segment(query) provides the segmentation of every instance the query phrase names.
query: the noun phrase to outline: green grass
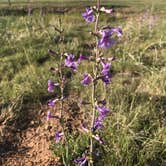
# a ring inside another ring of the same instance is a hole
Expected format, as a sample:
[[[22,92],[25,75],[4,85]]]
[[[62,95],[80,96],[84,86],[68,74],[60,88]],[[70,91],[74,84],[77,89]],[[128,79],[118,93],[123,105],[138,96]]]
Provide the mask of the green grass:
[[[28,5],[35,7],[51,7],[55,6],[68,7],[79,6],[83,6],[95,4],[95,1],[83,0],[48,0],[35,0],[30,3],[26,0],[10,0],[11,2],[11,7],[30,6]],[[153,0],[131,0],[112,0],[110,3],[110,0],[102,0],[102,4],[109,5],[125,6],[129,6],[133,5],[138,7],[139,6],[144,6],[153,5],[157,7],[160,7],[165,8],[166,6],[166,2],[163,0],[157,0],[159,1]],[[5,7],[9,6],[8,1],[9,0],[1,0],[0,5],[0,7]]]
[[[98,148],[102,152],[99,160],[96,165],[101,166],[122,165],[129,166],[138,165],[136,166],[147,165],[164,166],[166,163],[166,127],[165,123],[166,117],[166,46],[165,30],[166,24],[165,18],[164,1],[153,1],[153,3],[158,3],[157,7],[148,1],[139,1],[139,3],[128,1],[113,1],[113,4],[124,6],[129,5],[135,5],[127,8],[115,8],[115,14],[109,18],[102,16],[101,21],[101,25],[109,24],[122,26],[124,35],[115,47],[104,52],[107,57],[111,55],[116,56],[116,61],[113,62],[113,71],[114,75],[112,83],[107,89],[107,93],[112,114],[107,118],[106,127],[102,133],[104,140],[108,143],[108,147]],[[48,70],[50,66],[57,66],[57,61],[48,56],[47,49],[51,48],[58,51],[64,47],[66,51],[77,55],[80,51],[86,54],[90,54],[91,50],[87,46],[93,42],[89,33],[88,33],[93,25],[86,24],[79,14],[84,10],[80,9],[63,15],[63,26],[66,27],[65,32],[65,42],[62,44],[57,43],[58,35],[50,25],[58,26],[58,21],[59,15],[51,13],[41,16],[38,11],[34,12],[32,16],[8,15],[6,16],[0,15],[0,45],[0,104],[1,112],[7,110],[19,96],[26,98],[25,104],[40,103],[45,104],[51,95],[47,93],[47,79],[55,79]],[[81,65],[79,73],[73,77],[69,91],[75,92],[85,99],[89,99],[87,88],[80,87],[81,72],[90,69],[90,65],[86,63]],[[76,151],[83,151],[73,143],[71,139],[71,147],[76,150],[72,154],[71,159],[77,156]],[[148,10],[146,19],[142,19],[145,15],[147,8],[139,7],[142,2],[147,2]],[[157,18],[152,28],[148,27],[153,15]],[[101,97],[104,97],[102,84],[99,84],[98,89],[101,93]],[[6,1],[0,1],[3,7],[6,5]],[[56,154],[57,149],[53,146],[53,150]],[[80,144],[80,137],[78,137],[78,144]],[[81,149],[86,148],[81,144]],[[25,4],[22,0],[21,5]]]

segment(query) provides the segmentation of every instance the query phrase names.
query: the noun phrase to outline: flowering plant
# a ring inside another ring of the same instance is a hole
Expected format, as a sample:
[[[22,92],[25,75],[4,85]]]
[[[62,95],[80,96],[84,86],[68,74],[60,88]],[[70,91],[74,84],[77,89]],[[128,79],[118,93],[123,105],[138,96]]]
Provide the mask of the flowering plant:
[[[63,105],[64,95],[64,89],[66,80],[67,80],[63,73],[64,68],[69,68],[72,72],[77,73],[79,65],[83,60],[87,60],[87,62],[91,61],[93,62],[92,69],[92,73],[87,72],[83,74],[83,77],[80,83],[87,88],[89,87],[91,91],[90,96],[91,94],[91,101],[86,102],[82,102],[82,105],[87,104],[91,104],[91,109],[92,111],[90,119],[90,125],[87,124],[86,127],[83,122],[80,127],[80,131],[87,135],[89,139],[89,150],[83,153],[82,156],[74,160],[74,163],[83,166],[87,165],[93,166],[94,164],[95,149],[94,146],[96,140],[100,144],[104,144],[104,140],[101,137],[100,131],[104,126],[104,120],[109,114],[111,110],[107,107],[106,96],[102,100],[98,98],[97,93],[97,85],[100,80],[103,83],[105,88],[111,83],[112,79],[111,68],[111,64],[114,59],[114,57],[105,58],[103,53],[104,49],[108,49],[116,43],[116,37],[122,37],[122,31],[120,27],[111,27],[111,24],[104,27],[100,27],[99,22],[101,13],[112,14],[113,10],[111,9],[106,9],[105,7],[101,7],[101,3],[100,0],[97,0],[97,6],[86,8],[86,11],[82,15],[83,19],[88,23],[95,23],[94,33],[90,33],[95,37],[96,42],[94,50],[93,49],[94,59],[87,56],[80,54],[79,58],[75,58],[73,54],[69,53],[61,54],[59,67],[57,71],[59,75],[59,82],[55,83],[48,79],[48,92],[52,93],[57,85],[61,90],[60,103],[61,101],[60,117],[54,116],[48,111],[47,119],[54,118],[59,119],[61,125],[62,131],[57,131],[55,134],[55,140],[58,144],[64,137],[66,148],[68,148],[68,138],[67,133],[69,133],[65,130],[64,123],[64,114],[63,116],[64,109]],[[54,107],[57,99],[53,100],[49,100],[48,104],[50,107]],[[69,166],[69,160],[64,164]]]

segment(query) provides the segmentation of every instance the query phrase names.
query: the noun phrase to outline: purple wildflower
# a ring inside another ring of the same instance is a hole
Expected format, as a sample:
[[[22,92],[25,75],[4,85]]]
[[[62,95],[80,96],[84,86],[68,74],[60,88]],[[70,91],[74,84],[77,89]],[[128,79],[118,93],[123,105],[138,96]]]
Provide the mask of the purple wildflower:
[[[104,30],[100,33],[102,34],[102,38],[98,41],[98,46],[102,48],[108,48],[115,44],[115,40],[111,38],[112,33],[111,32],[110,30]]]
[[[86,73],[85,73],[83,77],[83,81],[82,79],[81,84],[85,86],[90,84],[92,81],[90,74]]]
[[[115,40],[110,38],[110,36],[106,36],[108,37],[101,37],[103,38],[99,40],[98,43],[99,47],[104,48],[108,48],[114,45],[115,44]]]
[[[78,61],[78,65],[79,63],[80,65],[81,61],[85,60],[89,60],[89,57],[87,56],[83,56],[85,55],[80,54]]]
[[[87,165],[87,161],[86,157],[82,157],[77,159],[76,160],[75,158],[74,163],[79,164],[79,166],[86,166]]]
[[[105,75],[101,77],[102,81],[107,85],[111,83],[112,77],[111,73],[107,74],[109,75]]]
[[[90,23],[95,21],[95,17],[93,13],[93,10],[90,8],[86,8],[86,12],[82,14],[82,15],[86,22]]]
[[[104,106],[101,107],[97,105],[96,107],[99,112],[99,115],[95,121],[94,126],[93,130],[94,129],[95,130],[103,128],[103,124],[102,124],[104,119],[108,114],[109,113],[109,109]]]
[[[56,132],[55,135],[55,139],[56,143],[60,142],[60,139],[61,141],[63,134],[64,136],[63,132]]]
[[[109,113],[109,109],[105,107],[106,106],[101,107],[97,105],[96,107],[99,112],[100,115],[105,116]]]
[[[50,80],[48,80],[48,92],[53,92],[55,87],[54,83]]]
[[[102,61],[101,63],[103,68],[101,74],[103,76],[108,75],[110,71],[111,65],[110,63],[105,63]]]
[[[74,55],[70,54],[67,54],[67,58],[65,60],[65,66],[69,67],[70,68],[74,70],[72,71],[77,71],[78,65],[79,64],[75,61],[74,60]]]
[[[101,63],[103,68],[101,72],[101,79],[106,85],[110,84],[111,80],[112,80],[112,76],[110,72],[111,64],[109,63],[104,63],[102,60]]]
[[[118,37],[121,37],[123,34],[122,29],[119,27],[115,28],[112,28],[111,31],[112,33],[116,33]]]
[[[102,48],[108,48],[115,44],[115,39],[111,38],[114,32],[115,33],[116,33],[118,37],[122,36],[122,32],[121,28],[118,27],[118,28],[105,29],[100,32],[102,36],[100,40],[98,42],[98,46]]]
[[[98,129],[100,129],[104,127],[101,120],[97,118],[95,121],[93,129],[94,131]]]
[[[49,100],[48,102],[48,106],[53,107],[55,106],[55,101],[53,100]]]

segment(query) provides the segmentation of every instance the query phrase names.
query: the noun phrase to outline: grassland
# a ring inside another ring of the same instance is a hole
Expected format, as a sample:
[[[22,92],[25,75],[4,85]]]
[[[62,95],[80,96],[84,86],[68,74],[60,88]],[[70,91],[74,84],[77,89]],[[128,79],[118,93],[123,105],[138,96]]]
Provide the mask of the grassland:
[[[10,0],[11,3],[10,3],[9,5],[8,0],[1,0],[0,5],[0,7],[7,7],[11,4],[11,6],[15,7],[24,6],[30,5],[34,7],[47,7],[45,6],[53,7],[51,6],[58,7],[56,6],[65,7],[82,6],[86,6],[86,4],[91,5],[95,4],[95,1],[83,0],[48,0],[29,0],[31,1],[25,0]],[[120,6],[118,5],[129,6],[146,6],[153,5],[158,6],[161,8],[165,8],[166,4],[166,2],[163,0],[157,0],[159,1],[151,0],[138,0],[140,1],[135,0],[129,1],[131,0],[103,0],[103,4],[106,5],[114,5]]]
[[[166,67],[166,44],[165,31],[166,23],[165,18],[166,14],[164,1],[147,1],[143,0],[138,3],[135,1],[112,1],[111,5],[115,5],[115,12],[112,17],[105,18],[105,16],[101,16],[101,25],[109,24],[122,26],[124,35],[115,47],[104,52],[107,57],[114,55],[116,59],[113,63],[113,69],[114,77],[111,85],[107,90],[109,98],[109,103],[113,113],[107,118],[106,127],[103,131],[104,140],[109,144],[101,149],[102,153],[99,161],[95,165],[102,166],[122,165],[129,166],[137,165],[162,166],[166,165]],[[47,50],[50,48],[58,51],[64,47],[67,52],[71,52],[77,55],[81,52],[85,54],[91,54],[91,46],[94,42],[89,33],[92,26],[84,22],[79,13],[84,11],[80,7],[84,1],[78,3],[79,8],[74,8],[61,15],[57,13],[49,12],[42,14],[37,9],[33,11],[33,14],[29,16],[25,10],[19,15],[20,7],[26,8],[27,3],[23,1],[13,1],[10,9],[16,9],[14,15],[9,12],[3,12],[9,7],[5,1],[1,1],[0,4],[1,9],[0,22],[0,110],[1,115],[11,108],[14,113],[18,115],[14,122],[21,126],[22,122],[21,118],[28,112],[28,107],[33,104],[39,104],[44,105],[51,96],[47,91],[47,81],[49,78],[56,80],[49,71],[49,66],[55,66],[58,59],[54,60],[48,54]],[[81,93],[80,81],[81,73],[86,67],[87,71],[90,66],[86,63],[80,67],[80,73],[73,77],[69,91],[88,100],[88,90]],[[58,18],[62,16],[63,24],[65,28],[65,39],[64,43],[58,43],[58,34],[53,27],[58,25]],[[53,1],[39,1],[42,3],[35,3],[36,8],[40,7],[46,4],[52,6]],[[102,92],[102,85],[98,85],[98,90]],[[62,1],[58,1],[58,6],[62,4]],[[76,5],[76,0],[71,2]],[[66,0],[64,4],[70,3]],[[108,0],[104,2],[108,5]],[[71,158],[76,157],[76,153]],[[12,125],[13,121],[9,123]]]

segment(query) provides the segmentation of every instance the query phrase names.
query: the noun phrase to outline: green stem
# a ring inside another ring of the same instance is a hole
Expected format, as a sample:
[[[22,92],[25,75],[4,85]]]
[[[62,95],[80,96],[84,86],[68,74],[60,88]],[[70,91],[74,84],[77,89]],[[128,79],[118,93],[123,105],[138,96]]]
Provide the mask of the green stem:
[[[66,130],[65,132],[65,127],[64,122],[65,124],[64,119],[65,121],[63,114],[64,110],[63,112],[64,108],[64,101],[63,97],[64,99],[63,93],[64,95],[64,83],[62,70],[62,66],[63,54],[61,54],[60,65],[60,74],[59,72],[60,76],[60,88],[61,92],[60,107],[60,122],[62,129],[63,134],[64,133],[65,149],[65,158],[64,160],[64,155],[62,156],[63,160],[65,166],[69,166],[69,145]]]
[[[91,135],[93,135],[93,129],[95,121],[96,111],[95,105],[96,103],[96,81],[98,73],[98,59],[99,55],[98,44],[98,37],[96,37],[96,41],[95,54],[95,66],[93,66],[93,71],[94,77],[92,87],[92,94],[91,98],[92,104],[92,114],[91,129]],[[95,28],[95,32],[97,35],[98,31],[99,17],[100,13],[99,15],[100,4],[100,0],[97,0],[97,8],[98,12],[96,16]],[[93,139],[91,136],[90,141],[90,159],[89,166],[93,166],[94,165],[93,161],[94,163],[93,158],[93,150],[94,152],[93,145]]]
[[[59,79],[60,85],[60,90],[61,94],[60,101],[60,122],[62,129],[63,135],[64,133],[65,149],[65,158],[64,155],[62,155],[63,163],[65,166],[69,166],[70,165],[69,162],[69,144],[67,134],[65,130],[65,127],[64,122],[65,124],[64,120],[65,121],[63,113],[64,113],[64,90],[65,82],[62,71],[63,69],[62,70],[63,56],[63,51],[62,49],[60,60],[59,66],[60,72],[59,70],[60,81]],[[65,39],[64,38],[62,30],[62,21],[60,16],[59,20],[60,34],[61,40]]]

